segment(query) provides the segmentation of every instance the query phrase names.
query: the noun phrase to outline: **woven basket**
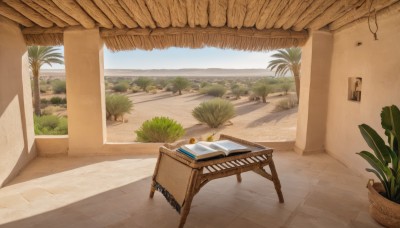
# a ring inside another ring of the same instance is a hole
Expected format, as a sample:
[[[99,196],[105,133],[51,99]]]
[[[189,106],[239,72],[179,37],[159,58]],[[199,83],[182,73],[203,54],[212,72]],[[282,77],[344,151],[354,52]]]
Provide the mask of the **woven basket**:
[[[370,215],[374,218],[377,222],[386,227],[400,227],[400,204],[393,202],[382,196],[379,192],[385,192],[384,188],[381,183],[376,183],[372,180],[370,180],[367,185],[369,191],[368,195],[370,203],[369,210]]]

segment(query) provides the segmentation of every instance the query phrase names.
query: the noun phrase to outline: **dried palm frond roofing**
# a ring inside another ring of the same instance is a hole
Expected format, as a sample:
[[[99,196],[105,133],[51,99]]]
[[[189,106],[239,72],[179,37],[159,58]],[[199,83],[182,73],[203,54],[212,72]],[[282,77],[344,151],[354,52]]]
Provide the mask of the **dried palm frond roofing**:
[[[326,29],[333,31],[366,19],[372,10],[381,14],[389,11],[398,13],[400,9],[400,0],[0,0],[0,15],[12,20],[20,24],[26,41],[28,45],[63,45],[63,31],[69,27],[78,26],[88,29],[99,27],[101,36],[109,49],[114,50],[145,49],[146,50],[167,48],[173,46],[180,47],[199,48],[207,46],[257,51],[296,46],[302,46],[308,38],[308,30]]]

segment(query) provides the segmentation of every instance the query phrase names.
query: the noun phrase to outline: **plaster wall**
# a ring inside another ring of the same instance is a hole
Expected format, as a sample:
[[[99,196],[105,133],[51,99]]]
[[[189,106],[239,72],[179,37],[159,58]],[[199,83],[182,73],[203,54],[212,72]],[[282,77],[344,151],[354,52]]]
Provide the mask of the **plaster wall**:
[[[98,29],[87,29],[71,28],[64,32],[64,45],[65,59],[66,83],[68,107],[69,155],[77,155],[94,154],[98,152],[105,142],[106,135],[104,89],[103,60],[103,44]]]
[[[36,150],[33,126],[32,98],[29,73],[27,48],[24,41],[21,31],[18,25],[4,18],[0,17],[0,188],[19,173],[19,172],[30,160],[36,156]]]
[[[362,137],[358,129],[358,125],[365,122],[376,130],[384,137],[384,133],[381,129],[380,120],[380,113],[383,106],[395,104],[400,107],[400,13],[378,17],[378,23],[379,27],[378,36],[379,40],[375,41],[368,28],[367,21],[335,33],[333,37],[333,48],[331,74],[329,83],[328,98],[327,128],[325,146],[327,152],[351,168],[361,173],[365,174],[365,168],[369,166],[362,158],[354,153],[369,149]],[[362,77],[362,87],[361,102],[348,101],[348,77]],[[357,42],[363,43],[358,47]]]
[[[333,40],[331,32],[319,31],[315,31],[310,34],[310,38],[302,49],[302,54],[300,92],[299,109],[298,116],[296,142],[294,148],[295,151],[301,154],[324,152],[324,147],[326,127],[327,99],[327,95],[330,73],[332,50],[332,42]]]

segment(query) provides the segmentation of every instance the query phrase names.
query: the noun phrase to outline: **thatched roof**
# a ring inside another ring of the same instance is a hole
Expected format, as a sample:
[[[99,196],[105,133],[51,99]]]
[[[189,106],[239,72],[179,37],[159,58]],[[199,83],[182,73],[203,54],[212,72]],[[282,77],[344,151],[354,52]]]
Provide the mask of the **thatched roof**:
[[[0,15],[10,19],[20,24],[26,41],[28,45],[63,45],[63,31],[69,27],[78,26],[88,29],[99,27],[101,36],[109,49],[114,50],[145,49],[146,50],[167,48],[172,46],[196,48],[207,46],[245,50],[266,50],[303,45],[308,37],[308,30],[326,29],[334,31],[359,21],[365,20],[371,9],[379,12],[394,11],[398,13],[400,6],[399,0],[0,0]]]

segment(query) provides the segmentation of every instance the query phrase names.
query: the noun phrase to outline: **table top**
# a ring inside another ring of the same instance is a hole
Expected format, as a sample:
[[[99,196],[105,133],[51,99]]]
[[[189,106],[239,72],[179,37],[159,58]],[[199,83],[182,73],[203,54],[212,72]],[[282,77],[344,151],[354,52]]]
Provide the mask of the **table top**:
[[[160,148],[160,153],[163,153],[193,168],[201,168],[214,165],[227,166],[238,166],[252,164],[265,161],[268,157],[272,157],[273,149],[251,142],[241,139],[227,135],[221,134],[219,140],[227,139],[238,143],[247,146],[251,151],[251,152],[236,154],[224,157],[218,157],[214,159],[210,159],[197,161],[175,150],[181,146],[188,143],[184,141],[174,145],[170,144],[166,144]]]

